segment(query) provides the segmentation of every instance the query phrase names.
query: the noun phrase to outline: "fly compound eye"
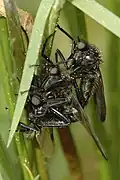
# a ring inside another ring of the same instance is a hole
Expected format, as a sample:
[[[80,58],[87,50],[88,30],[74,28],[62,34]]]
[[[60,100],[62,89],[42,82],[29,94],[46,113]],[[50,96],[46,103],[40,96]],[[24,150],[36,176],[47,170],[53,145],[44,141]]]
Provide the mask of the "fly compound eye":
[[[39,96],[35,95],[33,95],[31,99],[32,104],[36,106],[38,106],[40,104],[40,100]]]
[[[84,49],[86,46],[86,44],[85,43],[81,41],[82,42],[78,42],[77,44],[77,48],[80,50]]]

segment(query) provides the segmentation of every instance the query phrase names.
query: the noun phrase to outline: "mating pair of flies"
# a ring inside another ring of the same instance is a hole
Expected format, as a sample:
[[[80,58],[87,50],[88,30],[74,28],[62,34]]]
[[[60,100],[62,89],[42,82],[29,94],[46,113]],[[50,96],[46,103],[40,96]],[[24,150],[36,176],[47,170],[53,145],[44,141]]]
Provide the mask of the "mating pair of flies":
[[[87,130],[92,137],[101,153],[107,161],[107,157],[99,140],[96,135],[92,129],[90,124],[88,118],[83,109],[87,105],[89,101],[92,96],[94,97],[94,101],[96,105],[96,113],[99,119],[104,123],[106,116],[106,106],[105,102],[103,82],[102,77],[99,66],[102,61],[100,53],[98,49],[93,45],[89,44],[85,41],[78,38],[76,41],[63,29],[57,24],[57,28],[60,30],[72,40],[72,47],[70,55],[66,60],[63,55],[59,49],[56,50],[55,55],[55,62],[51,61],[49,57],[45,53],[45,49],[47,44],[49,40],[53,35],[52,33],[46,40],[43,47],[42,55],[45,60],[41,71],[41,75],[34,75],[30,90],[29,91],[25,107],[26,107],[28,115],[28,120],[29,124],[27,125],[21,122],[19,123],[18,130],[22,132],[30,132],[28,131],[40,132],[42,128],[47,127],[56,127],[60,128],[68,126],[74,122],[80,121]]]

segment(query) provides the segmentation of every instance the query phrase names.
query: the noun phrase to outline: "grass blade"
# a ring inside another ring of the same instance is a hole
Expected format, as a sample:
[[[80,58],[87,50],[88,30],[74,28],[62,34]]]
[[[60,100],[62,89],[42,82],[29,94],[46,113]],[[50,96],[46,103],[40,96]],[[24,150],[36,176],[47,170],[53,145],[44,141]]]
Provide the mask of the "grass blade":
[[[9,118],[6,119],[6,128],[5,130],[8,135],[9,130],[8,123],[12,118],[14,110],[15,100],[15,96],[14,94],[16,89],[15,88],[14,83],[12,78],[12,74],[9,66],[10,64],[12,68],[10,56],[10,50],[8,46],[8,36],[6,20],[5,18],[0,18],[0,28],[1,26],[0,35],[1,35],[0,42],[0,60],[1,64],[0,69],[1,74],[0,78],[1,82],[1,88],[5,89],[4,90],[2,94],[1,92],[1,99],[3,104],[5,98],[5,103],[3,106],[3,109],[1,108],[1,114],[5,114],[6,115],[7,113]],[[19,159],[22,162],[26,162],[26,164],[28,164],[28,155],[25,146],[22,146],[25,144],[18,134],[16,136],[16,144],[14,140],[14,148],[13,145],[12,143],[11,149],[13,147],[15,150],[18,160],[19,163]],[[17,170],[16,171],[17,179],[21,179],[20,178],[18,174]],[[1,128],[1,134],[3,135],[4,133],[4,129]],[[9,108],[8,109],[8,111],[5,110],[5,107]],[[1,115],[1,122],[3,117]],[[4,109],[5,112],[3,113],[3,110]],[[17,143],[17,147],[16,149],[16,145]],[[23,172],[25,172],[24,170],[23,168]],[[16,165],[14,166],[17,168]],[[18,158],[19,155],[20,158]],[[26,174],[25,177],[27,176]],[[26,159],[27,161],[25,161]],[[19,168],[20,170],[20,167]]]
[[[19,17],[17,10],[17,8],[15,2],[12,0],[4,0],[4,3],[7,17],[8,31],[10,40],[10,44],[11,52],[13,56],[12,61],[12,67],[15,74],[16,72],[16,76],[20,78],[21,76],[21,69],[23,69],[24,62],[25,58],[25,54],[26,50],[24,44],[22,33]]]
[[[120,18],[118,17],[103,6],[96,2],[97,1],[91,0],[93,1],[85,0],[69,0],[71,3],[79,9],[81,10],[96,21],[100,24],[106,28],[114,34],[119,37],[120,37],[120,30],[119,32],[120,26]]]
[[[9,153],[9,152],[8,148],[7,150],[6,147],[2,139],[1,134],[0,137],[0,168],[1,174],[4,169],[5,172],[7,176],[8,176],[10,180],[15,180],[16,178],[14,174],[13,167],[14,169],[14,163],[13,163]],[[1,166],[3,169],[3,170],[1,170]]]
[[[42,44],[43,34],[44,34],[46,22],[48,18],[53,2],[53,0],[43,0],[40,4],[35,20],[31,37],[29,45],[27,54],[24,68],[21,82],[20,87],[19,93],[15,110],[11,127],[11,129],[8,141],[7,147],[9,146],[14,134],[18,124],[20,118],[22,113],[27,96],[28,93],[27,92],[21,95],[20,91],[24,91],[29,90],[31,83],[34,71],[34,68],[31,68],[28,66],[36,64],[39,54],[39,49],[41,48]],[[42,13],[42,17],[41,15]]]
[[[23,165],[28,175],[29,179],[30,180],[34,180],[34,178],[32,174],[32,173],[28,167],[29,166],[26,166],[25,162]]]

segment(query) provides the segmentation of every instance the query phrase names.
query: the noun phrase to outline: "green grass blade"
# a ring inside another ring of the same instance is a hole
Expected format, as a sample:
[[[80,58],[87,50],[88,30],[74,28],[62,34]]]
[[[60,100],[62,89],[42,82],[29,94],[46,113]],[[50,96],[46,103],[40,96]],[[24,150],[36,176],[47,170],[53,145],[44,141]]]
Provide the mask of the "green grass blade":
[[[27,164],[23,164],[23,165],[25,169],[27,174],[28,174],[29,180],[34,180],[33,174],[32,173],[28,167],[28,166],[25,165]]]
[[[58,0],[60,1],[55,1],[54,5],[51,11],[49,23],[49,34],[52,34],[53,33],[56,26],[56,23],[58,23],[59,18],[58,20],[60,13],[61,9],[62,9],[67,1],[68,0]]]
[[[14,95],[17,89],[17,84],[15,88],[14,82],[14,78],[11,76],[13,75],[11,69],[12,71],[12,62],[10,54],[10,50],[9,46],[7,26],[6,19],[2,17],[0,19],[0,60],[1,67],[0,65],[0,71],[1,75],[0,77],[1,87],[1,91],[0,96],[1,94],[2,107],[0,110],[1,115],[1,119],[0,119],[3,126],[7,127],[6,128],[5,130],[2,128],[0,130],[2,137],[5,136],[5,132],[8,134],[9,130],[8,124],[10,124],[10,120],[11,120],[13,115],[15,103],[15,95]],[[14,149],[13,154],[15,153],[16,158],[18,162],[18,165],[15,165],[16,169],[17,168],[19,167],[19,171],[18,168],[16,171],[17,179],[20,179],[22,174],[21,172],[19,173],[20,168],[19,163],[21,162],[21,163],[26,162],[27,165],[29,161],[28,158],[28,154],[26,150],[24,141],[22,140],[18,134],[17,134],[15,138],[16,138],[16,144],[14,140],[14,147],[12,143],[11,149],[12,148]],[[8,109],[7,111],[5,108],[6,106]],[[8,115],[8,119],[7,117],[5,118],[6,115]],[[26,179],[27,175],[24,174]],[[3,119],[5,121],[2,123]],[[17,147],[16,149],[16,145],[17,143]],[[23,168],[23,172],[25,172]],[[13,155],[12,158],[14,159]],[[11,152],[11,150],[8,151]],[[14,167],[13,170],[14,172]],[[6,140],[5,141],[6,143]],[[19,157],[21,158],[18,158]],[[20,159],[20,162],[19,161]]]
[[[71,3],[79,9],[81,10],[96,21],[100,24],[106,28],[114,34],[119,37],[120,37],[120,18],[118,17],[103,6],[96,2],[97,1],[91,0],[92,1],[88,0],[69,0]]]
[[[53,0],[43,0],[40,4],[35,20],[29,46],[27,54],[24,68],[21,82],[20,87],[19,94],[14,114],[9,137],[7,147],[9,146],[14,134],[18,124],[20,118],[22,113],[27,96],[28,93],[21,94],[20,92],[23,91],[28,90],[30,87],[34,71],[34,67],[30,68],[29,66],[31,65],[35,65],[39,55],[39,49],[41,49],[43,36],[45,29],[46,22],[49,16],[50,11],[53,3]],[[42,13],[42,17],[41,15]]]
[[[9,178],[11,180],[15,180],[16,178],[14,174],[13,168],[14,168],[13,164],[14,165],[10,156],[9,151],[6,147],[2,139],[1,134],[0,135],[0,170],[2,174],[3,170],[4,170],[6,174]],[[1,168],[2,166],[2,170]]]
[[[39,180],[40,179],[40,175],[38,175],[33,179],[35,180]]]
[[[0,174],[0,179],[3,180],[1,173]]]
[[[16,76],[20,78],[21,77],[21,73],[23,68],[25,57],[25,53],[26,51],[23,39],[21,26],[20,23],[19,16],[18,14],[16,5],[14,1],[12,0],[4,0],[4,2],[6,13],[7,18],[8,30],[10,42],[11,54],[13,55],[12,62],[12,67],[15,74],[16,72]]]
[[[8,58],[10,61],[10,53],[8,53],[9,51],[9,44],[7,38],[8,38],[7,34],[8,34],[7,30],[7,26],[5,18],[1,17],[0,20],[0,29],[1,27],[0,32],[0,61],[1,67],[0,65],[1,78],[2,76],[1,80],[1,84],[2,84],[4,88],[4,92],[6,97],[7,105],[10,109],[10,112],[12,115],[14,107],[13,106],[13,97],[11,91],[12,93],[12,87],[11,89],[10,82],[12,81],[10,81],[12,77],[10,77],[10,62],[9,63]]]

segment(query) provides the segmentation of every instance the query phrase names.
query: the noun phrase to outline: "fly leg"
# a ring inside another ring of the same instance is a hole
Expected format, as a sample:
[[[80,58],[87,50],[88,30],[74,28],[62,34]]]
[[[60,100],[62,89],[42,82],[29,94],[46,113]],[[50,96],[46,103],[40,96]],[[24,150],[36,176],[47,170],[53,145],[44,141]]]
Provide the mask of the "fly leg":
[[[17,131],[21,132],[25,132],[34,131],[34,132],[38,131],[38,129],[29,125],[27,125],[21,122],[19,122]]]
[[[62,62],[67,70],[68,68],[67,63],[65,58],[59,49],[57,49],[55,54],[56,56],[57,63],[56,61],[57,64],[58,62],[57,58],[58,60],[58,54],[60,58],[61,58]]]
[[[50,59],[45,53],[45,49],[49,39],[53,36],[54,36],[54,35],[56,31],[49,36],[48,37],[43,45],[42,54],[42,55],[48,63],[52,64],[53,65],[54,65],[52,61]]]
[[[57,24],[57,26],[56,27],[68,37],[73,41],[73,39],[71,35],[70,35],[62,28]]]
[[[57,24],[57,26],[56,27],[70,39],[72,40],[72,44],[71,55],[67,58],[69,59],[73,58],[72,57],[73,52],[74,54],[74,48],[75,50],[76,43],[72,36],[68,33],[62,28]]]
[[[56,115],[59,119],[63,121],[63,125],[61,126],[65,127],[63,126],[68,126],[71,122],[68,118],[64,116],[61,112],[53,108],[50,108],[51,112]]]

